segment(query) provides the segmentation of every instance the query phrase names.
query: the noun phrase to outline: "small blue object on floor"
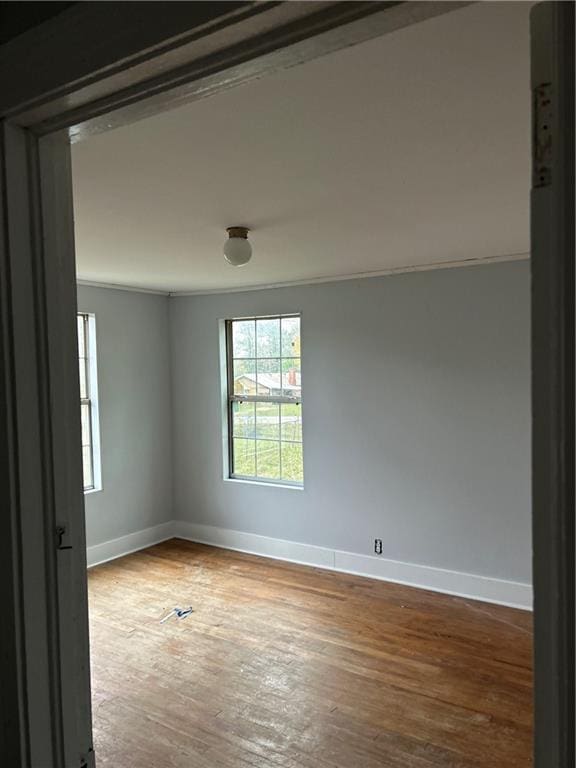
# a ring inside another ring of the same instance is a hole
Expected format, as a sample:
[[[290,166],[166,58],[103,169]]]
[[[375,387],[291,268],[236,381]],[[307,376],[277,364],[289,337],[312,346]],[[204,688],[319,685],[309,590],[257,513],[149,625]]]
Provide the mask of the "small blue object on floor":
[[[193,608],[191,606],[187,608],[182,608],[176,607],[172,609],[169,613],[160,620],[160,623],[164,623],[173,616],[179,619],[185,618],[193,612]]]

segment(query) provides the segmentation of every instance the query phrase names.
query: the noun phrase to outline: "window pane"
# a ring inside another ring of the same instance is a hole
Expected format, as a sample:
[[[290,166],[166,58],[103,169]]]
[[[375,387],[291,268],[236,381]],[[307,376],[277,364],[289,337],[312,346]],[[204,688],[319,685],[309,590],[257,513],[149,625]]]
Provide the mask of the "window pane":
[[[243,320],[241,321],[233,321],[232,326],[233,352],[233,357],[238,358],[253,358],[256,356],[255,349],[255,320]]]
[[[84,488],[89,488],[93,486],[92,463],[91,447],[82,447],[83,467],[83,478]]]
[[[303,467],[302,444],[284,443],[281,443],[282,459],[282,475],[283,479],[295,482],[303,482]]]
[[[233,363],[234,389],[234,394],[239,395],[256,395],[256,361],[252,359],[243,359],[237,360],[235,359]]]
[[[282,390],[280,363],[280,358],[272,359],[257,360],[257,394],[260,396],[281,396]]]
[[[77,318],[78,344],[79,346],[79,357],[86,357],[85,346],[84,323],[84,316],[79,315]]]
[[[79,363],[80,394],[81,399],[84,399],[88,397],[87,370],[86,362],[84,358],[80,358]]]
[[[297,317],[281,318],[281,327],[282,357],[300,357],[300,318]]]
[[[282,359],[282,383],[283,395],[287,397],[292,397],[296,399],[300,399],[302,395],[301,366],[300,358]]]
[[[255,454],[255,448],[256,444],[254,440],[239,438],[234,438],[233,447],[233,455],[234,461],[233,474],[254,477],[256,473]]]
[[[90,447],[91,443],[91,435],[90,412],[90,403],[81,403],[81,415],[82,437],[82,445]]]
[[[257,460],[257,477],[273,479],[280,479],[280,443],[270,440],[256,440]]]
[[[280,319],[260,319],[256,321],[257,357],[280,357]]]
[[[301,405],[295,403],[281,404],[281,439],[284,440],[302,442],[302,426]]]
[[[232,461],[231,474],[235,476],[275,481],[303,482],[302,449],[302,410],[300,402],[302,397],[300,350],[300,317],[265,317],[231,321],[229,359],[232,394],[241,399],[232,403],[230,430]],[[291,402],[281,403],[272,401],[288,398]],[[242,398],[252,398],[258,402],[250,402]]]
[[[245,403],[233,402],[233,434],[237,437],[255,437],[255,404],[250,402]]]
[[[261,438],[280,439],[280,408],[279,404],[273,403],[256,403],[256,437]]]

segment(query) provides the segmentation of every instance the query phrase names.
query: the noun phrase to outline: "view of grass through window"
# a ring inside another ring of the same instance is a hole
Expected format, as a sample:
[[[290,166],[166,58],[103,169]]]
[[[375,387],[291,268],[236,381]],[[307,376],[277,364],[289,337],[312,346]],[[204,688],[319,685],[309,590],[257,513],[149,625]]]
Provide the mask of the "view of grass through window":
[[[295,316],[253,318],[228,321],[228,357],[229,409],[231,452],[231,476],[303,484],[302,423],[302,384],[300,354],[300,316]]]

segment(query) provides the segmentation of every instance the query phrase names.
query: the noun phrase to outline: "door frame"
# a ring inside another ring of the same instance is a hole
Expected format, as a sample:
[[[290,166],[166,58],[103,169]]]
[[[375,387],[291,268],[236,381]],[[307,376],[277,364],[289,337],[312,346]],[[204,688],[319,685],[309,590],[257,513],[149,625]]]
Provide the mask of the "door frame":
[[[574,285],[575,278],[574,227],[574,2],[536,4],[531,13],[531,68],[533,156],[531,202],[531,330],[532,376],[532,510],[534,621],[534,751],[536,768],[575,766],[574,720],[574,473],[575,382]]]
[[[0,498],[6,513],[4,536],[0,538],[0,595],[5,612],[0,633],[0,687],[7,692],[0,727],[0,753],[9,765],[49,768],[94,767],[91,731],[84,511],[81,477],[79,395],[75,334],[76,297],[70,143],[429,18],[462,7],[468,2],[263,2],[170,3],[170,14],[165,3],[80,3],[0,47],[0,357],[3,367],[0,382]],[[536,768],[567,768],[570,693],[562,680],[573,668],[568,621],[573,593],[573,554],[569,553],[573,522],[573,379],[573,304],[561,287],[573,278],[573,242],[567,233],[570,216],[564,204],[564,217],[551,223],[535,194],[532,237],[553,257],[540,259],[532,295],[533,349],[534,525],[536,676]],[[541,15],[533,26],[551,29],[553,42],[563,36],[565,43],[550,48],[555,74],[566,71],[573,46],[573,4],[553,1],[534,9]],[[569,122],[557,121],[555,128],[563,154],[553,151],[556,172],[549,192],[556,204],[569,202],[570,186],[560,162],[568,157],[571,137]],[[568,86],[557,93],[562,104],[569,105]],[[545,714],[552,710],[561,718],[556,727]],[[572,48],[566,26],[570,19],[572,5]],[[537,240],[544,226],[548,235]]]

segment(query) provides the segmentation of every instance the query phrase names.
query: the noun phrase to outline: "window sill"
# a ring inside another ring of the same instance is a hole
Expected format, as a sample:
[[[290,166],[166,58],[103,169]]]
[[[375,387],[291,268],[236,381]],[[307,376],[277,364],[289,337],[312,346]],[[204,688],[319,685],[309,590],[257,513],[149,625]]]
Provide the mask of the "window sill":
[[[303,491],[304,489],[304,485],[288,484],[276,482],[269,482],[256,480],[252,480],[244,478],[225,477],[223,481],[236,484],[244,484],[272,488],[278,488],[290,490]]]
[[[88,489],[83,491],[84,495],[90,495],[99,492],[103,491],[102,487],[96,487],[94,488]]]

